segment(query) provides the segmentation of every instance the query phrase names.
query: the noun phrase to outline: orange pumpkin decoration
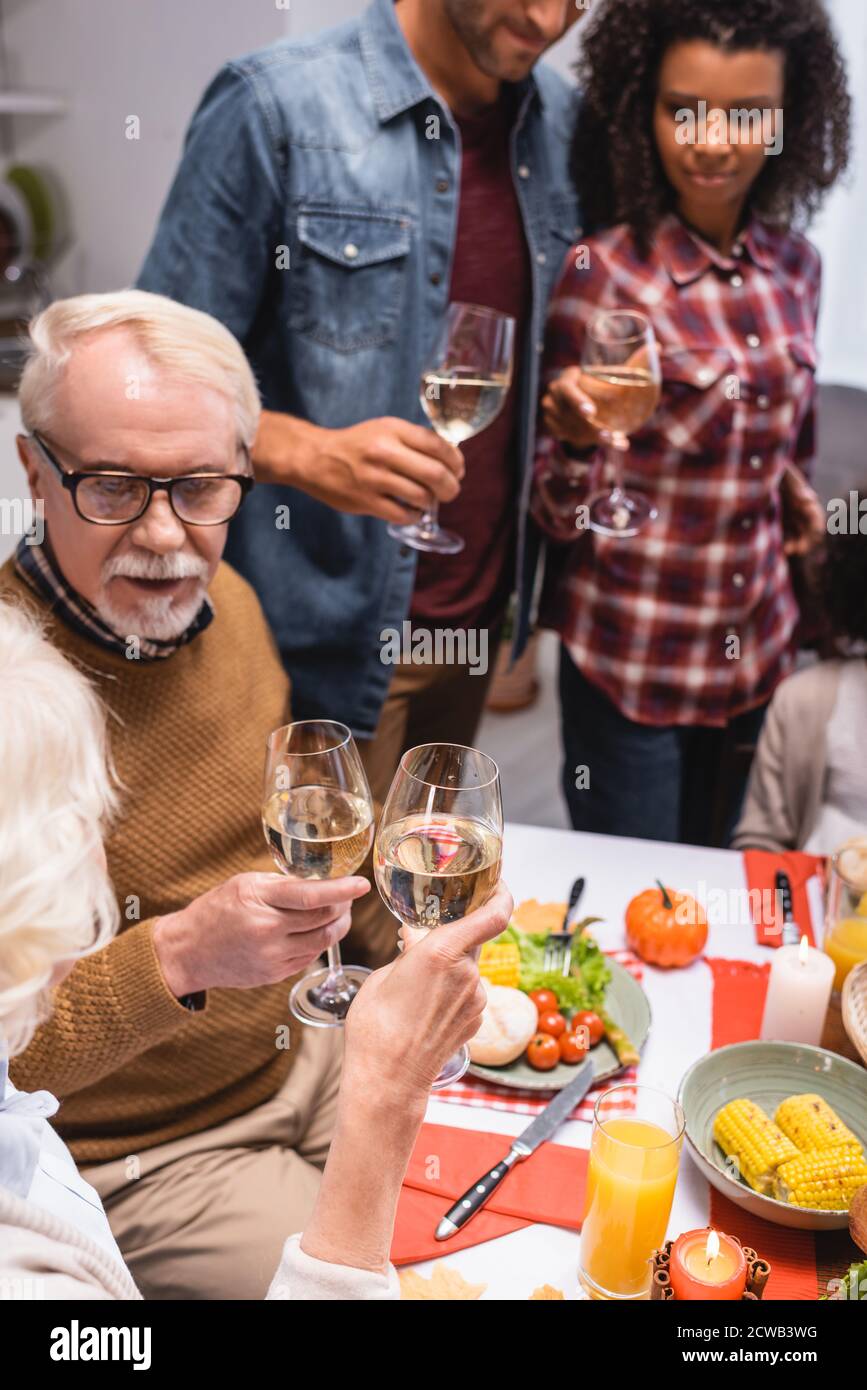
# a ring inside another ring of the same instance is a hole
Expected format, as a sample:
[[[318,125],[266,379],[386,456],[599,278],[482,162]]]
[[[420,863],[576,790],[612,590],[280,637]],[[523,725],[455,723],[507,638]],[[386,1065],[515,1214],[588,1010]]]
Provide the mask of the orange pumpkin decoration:
[[[631,900],[626,910],[626,933],[629,946],[645,962],[662,967],[679,967],[691,963],[702,953],[708,936],[706,913],[692,896],[664,887],[658,879],[658,886],[644,891]]]

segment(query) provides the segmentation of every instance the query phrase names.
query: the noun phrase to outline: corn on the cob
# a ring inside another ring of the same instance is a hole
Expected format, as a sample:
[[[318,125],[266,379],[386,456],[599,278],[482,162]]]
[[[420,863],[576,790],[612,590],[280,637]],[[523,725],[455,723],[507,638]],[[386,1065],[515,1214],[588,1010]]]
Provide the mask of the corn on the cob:
[[[826,1210],[848,1210],[854,1193],[861,1187],[867,1185],[867,1162],[858,1144],[804,1153],[780,1166],[777,1171],[774,1196],[795,1206]]]
[[[778,1126],[799,1149],[806,1152],[860,1144],[857,1137],[850,1131],[826,1101],[817,1094],[803,1094],[790,1097],[781,1103],[776,1112],[775,1119]]]
[[[484,943],[480,954],[479,965],[480,974],[492,984],[514,987],[518,987],[520,976],[520,953],[517,945],[511,942],[493,943]]]
[[[797,1148],[758,1105],[747,1099],[739,1098],[730,1102],[717,1113],[714,1123],[714,1138],[726,1154],[736,1160],[740,1174],[756,1192],[767,1194],[772,1190],[775,1174],[779,1165],[798,1156]]]

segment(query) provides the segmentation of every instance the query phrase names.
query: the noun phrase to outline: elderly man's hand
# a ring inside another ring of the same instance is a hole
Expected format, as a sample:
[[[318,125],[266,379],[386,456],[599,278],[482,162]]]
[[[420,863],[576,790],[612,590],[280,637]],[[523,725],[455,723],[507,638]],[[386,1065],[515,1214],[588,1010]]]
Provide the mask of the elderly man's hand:
[[[347,935],[351,921],[351,903],[371,890],[368,881],[357,876],[327,881],[303,881],[261,871],[237,875],[192,901],[185,910],[160,918],[153,929],[154,946],[167,986],[177,998],[210,988],[245,988],[280,982],[306,969],[324,951]]]
[[[453,925],[444,925],[418,936],[398,959],[373,973],[364,984],[347,1014],[344,1069],[353,1084],[370,1085],[373,1080],[401,1093],[425,1094],[449,1057],[478,1031],[486,1001],[476,962],[481,944],[499,935],[509,923],[513,902],[508,890],[502,884],[487,904]]]

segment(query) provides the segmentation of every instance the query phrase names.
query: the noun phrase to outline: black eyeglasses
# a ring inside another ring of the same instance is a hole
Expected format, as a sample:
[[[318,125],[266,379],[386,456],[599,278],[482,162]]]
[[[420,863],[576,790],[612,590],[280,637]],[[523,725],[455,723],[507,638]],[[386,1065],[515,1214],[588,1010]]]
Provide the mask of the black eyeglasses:
[[[129,524],[142,516],[150,505],[154,492],[165,491],[175,515],[185,524],[204,526],[226,524],[238,511],[255,480],[247,473],[223,474],[198,473],[170,478],[156,478],[109,470],[68,470],[60,462],[40,434],[33,432],[30,436],[46,459],[60,475],[63,487],[71,492],[75,510],[82,519],[97,525],[114,525]]]

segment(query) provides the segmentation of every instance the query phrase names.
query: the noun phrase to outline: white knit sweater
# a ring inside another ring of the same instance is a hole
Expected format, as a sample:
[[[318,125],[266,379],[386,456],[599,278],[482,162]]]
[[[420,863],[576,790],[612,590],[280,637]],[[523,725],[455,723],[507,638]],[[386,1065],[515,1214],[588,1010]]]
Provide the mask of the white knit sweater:
[[[0,1187],[0,1299],[79,1300],[138,1300],[142,1297],[125,1265],[112,1258],[107,1251],[72,1224]],[[270,1299],[295,1300],[387,1301],[400,1298],[399,1284],[393,1267],[385,1275],[315,1260],[300,1249],[300,1234],[286,1239],[281,1261],[266,1297]]]
[[[0,1299],[105,1299],[138,1300],[142,1297],[121,1257],[98,1193],[81,1178],[71,1154],[48,1120],[57,1107],[56,1099],[45,1091],[29,1095],[19,1091],[9,1082],[5,1061],[0,1057]],[[281,1260],[266,1297],[285,1300],[392,1300],[400,1298],[399,1282],[391,1265],[385,1275],[317,1260],[300,1249],[301,1235],[293,1234],[285,1242]]]

